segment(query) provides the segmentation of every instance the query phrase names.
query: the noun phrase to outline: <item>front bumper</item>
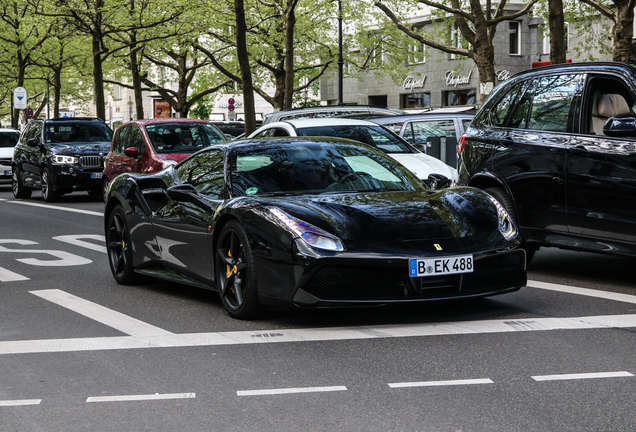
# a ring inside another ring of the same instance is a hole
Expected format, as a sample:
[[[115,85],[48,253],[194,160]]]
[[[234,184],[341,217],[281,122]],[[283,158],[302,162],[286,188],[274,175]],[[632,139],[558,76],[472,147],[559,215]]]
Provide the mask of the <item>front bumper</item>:
[[[78,164],[66,165],[52,165],[52,173],[54,185],[56,190],[67,191],[101,189],[101,180],[103,167],[88,167]]]

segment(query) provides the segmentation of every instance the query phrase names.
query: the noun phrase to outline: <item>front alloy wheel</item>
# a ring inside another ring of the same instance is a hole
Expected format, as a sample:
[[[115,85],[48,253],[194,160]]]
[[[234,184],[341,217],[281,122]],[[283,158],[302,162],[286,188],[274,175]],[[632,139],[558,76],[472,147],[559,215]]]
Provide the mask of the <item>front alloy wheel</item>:
[[[222,303],[231,317],[242,319],[250,319],[256,317],[260,312],[261,307],[257,298],[256,280],[253,269],[254,265],[252,252],[243,229],[237,221],[230,221],[221,231],[217,245],[216,266],[217,283]]]
[[[111,271],[116,281],[120,284],[126,285],[133,284],[137,279],[133,266],[133,257],[129,231],[125,221],[125,214],[122,206],[118,206],[113,209],[110,215],[108,222],[106,234],[106,240],[108,256]]]
[[[60,195],[57,191],[54,190],[54,186],[52,183],[52,179],[51,174],[49,168],[43,168],[41,175],[41,188],[42,196],[45,202],[54,202],[58,200]]]

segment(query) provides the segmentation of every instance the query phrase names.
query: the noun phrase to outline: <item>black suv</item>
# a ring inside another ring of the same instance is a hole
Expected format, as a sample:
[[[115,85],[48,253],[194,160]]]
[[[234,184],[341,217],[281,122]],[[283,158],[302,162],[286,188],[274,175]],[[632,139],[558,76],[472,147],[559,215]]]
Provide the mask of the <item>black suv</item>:
[[[484,189],[500,201],[518,223],[530,254],[540,246],[553,246],[570,249],[636,256],[636,68],[629,64],[600,62],[550,66],[519,73],[496,89],[477,113],[467,132],[460,140],[461,160],[459,183]]]
[[[41,188],[43,199],[48,202],[56,201],[61,195],[75,191],[85,191],[97,197],[102,196],[101,181],[104,157],[109,151],[112,139],[112,131],[103,121],[93,118],[79,118],[57,118],[49,120],[33,120],[28,123],[14,151],[12,170],[12,182],[14,197],[19,198],[30,198],[33,188]]]

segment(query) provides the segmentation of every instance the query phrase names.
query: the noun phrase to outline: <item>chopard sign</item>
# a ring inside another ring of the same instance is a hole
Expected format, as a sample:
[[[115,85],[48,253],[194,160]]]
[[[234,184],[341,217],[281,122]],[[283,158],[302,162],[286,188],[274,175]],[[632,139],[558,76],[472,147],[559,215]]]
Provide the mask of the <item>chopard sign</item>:
[[[510,71],[506,70],[499,70],[495,72],[497,80],[502,81],[508,80],[510,77]]]
[[[407,90],[411,90],[415,88],[423,88],[425,83],[426,77],[425,75],[421,80],[415,80],[410,76],[408,76],[404,79],[403,84],[403,88]]]
[[[459,75],[456,75],[454,71],[448,71],[445,75],[446,83],[447,85],[456,87],[457,85],[462,84],[469,84],[471,75],[472,75],[472,71],[469,72],[468,75],[463,76]]]

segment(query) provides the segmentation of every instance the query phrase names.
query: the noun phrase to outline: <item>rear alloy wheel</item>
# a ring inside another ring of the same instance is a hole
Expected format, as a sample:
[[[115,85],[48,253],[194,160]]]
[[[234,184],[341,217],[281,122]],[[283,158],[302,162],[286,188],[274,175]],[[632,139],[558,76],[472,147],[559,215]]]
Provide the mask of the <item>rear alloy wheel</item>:
[[[54,186],[52,182],[51,174],[49,168],[43,168],[41,175],[41,188],[42,196],[45,202],[54,202],[60,199],[60,195],[58,192],[54,190]]]
[[[102,195],[104,203],[106,203],[108,198],[108,193],[109,183],[110,183],[108,179],[106,178],[104,178],[102,182]]]
[[[254,272],[254,264],[253,255],[244,230],[237,221],[231,221],[223,227],[218,240],[216,258],[216,279],[222,303],[231,317],[241,319],[251,319],[257,317],[261,311],[261,306],[258,301],[256,279]]]
[[[132,246],[130,242],[130,235],[129,230],[126,224],[125,213],[121,206],[116,206],[109,216],[106,234],[106,240],[108,257],[111,271],[116,281],[120,284],[125,285],[129,285],[137,282],[139,278],[134,272]]]
[[[19,172],[17,167],[14,167],[12,174],[12,187],[13,193],[15,198],[22,198],[27,199],[31,197],[32,193],[32,189],[24,186],[20,178]]]

